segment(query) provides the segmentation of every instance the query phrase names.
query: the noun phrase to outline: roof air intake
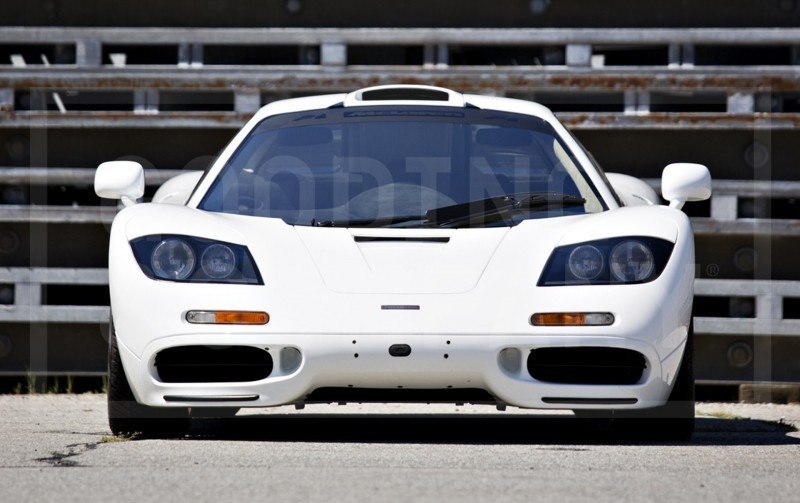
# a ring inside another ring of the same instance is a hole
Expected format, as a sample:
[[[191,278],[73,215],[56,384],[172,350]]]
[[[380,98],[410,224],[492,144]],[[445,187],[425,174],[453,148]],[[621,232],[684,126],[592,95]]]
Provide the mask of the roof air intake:
[[[449,96],[447,92],[434,89],[397,87],[395,88],[386,88],[364,91],[361,96],[361,101],[377,101],[400,100],[427,101],[449,101]]]
[[[412,85],[387,85],[361,89],[348,94],[345,98],[344,107],[376,105],[409,105],[465,107],[464,95],[448,89],[430,86]]]

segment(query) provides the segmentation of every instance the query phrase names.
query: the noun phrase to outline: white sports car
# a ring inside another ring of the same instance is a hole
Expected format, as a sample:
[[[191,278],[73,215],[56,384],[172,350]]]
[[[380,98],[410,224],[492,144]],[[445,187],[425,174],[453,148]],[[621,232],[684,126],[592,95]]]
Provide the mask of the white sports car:
[[[465,402],[538,409],[571,409],[578,413],[603,412],[630,425],[644,425],[656,437],[689,438],[694,418],[691,317],[694,271],[693,234],[682,203],[710,197],[710,176],[704,165],[672,163],[663,171],[662,194],[671,204],[664,207],[648,184],[626,175],[604,174],[591,156],[545,107],[527,101],[466,94],[427,86],[381,86],[348,93],[286,100],[266,105],[247,123],[205,173],[184,173],[162,185],[150,204],[135,204],[143,195],[143,170],[137,162],[113,161],[98,166],[95,183],[97,195],[123,201],[111,231],[109,264],[112,324],[109,352],[109,421],[113,433],[172,434],[185,431],[194,414],[232,414],[240,408],[328,402]]]

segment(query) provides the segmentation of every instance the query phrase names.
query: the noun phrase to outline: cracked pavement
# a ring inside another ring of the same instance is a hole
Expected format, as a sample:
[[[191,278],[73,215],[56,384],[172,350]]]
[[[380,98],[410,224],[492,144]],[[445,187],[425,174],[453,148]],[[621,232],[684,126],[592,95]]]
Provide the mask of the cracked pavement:
[[[204,420],[196,423],[191,435],[184,439],[119,441],[107,430],[104,395],[68,395],[0,396],[0,501],[140,501],[168,495],[174,501],[212,501],[240,499],[414,501],[528,501],[534,499],[573,501],[630,501],[721,500],[798,501],[800,479],[797,475],[800,455],[800,405],[698,404],[698,431],[690,443],[680,444],[621,441],[604,435],[602,425],[575,419],[569,413],[556,415],[510,408],[505,412],[478,406],[354,405],[343,406],[310,405],[300,412],[290,408],[250,410],[231,421]]]

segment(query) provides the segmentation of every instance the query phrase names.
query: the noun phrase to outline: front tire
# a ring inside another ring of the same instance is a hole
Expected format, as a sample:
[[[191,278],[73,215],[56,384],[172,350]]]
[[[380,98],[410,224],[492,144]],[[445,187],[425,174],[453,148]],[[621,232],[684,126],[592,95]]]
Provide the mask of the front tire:
[[[112,321],[109,333],[108,365],[109,369],[107,401],[108,409],[109,427],[114,435],[118,435],[155,438],[168,438],[182,436],[189,432],[190,425],[189,412],[188,408],[168,408],[152,407],[140,404],[136,400],[131,389],[122,364]]]

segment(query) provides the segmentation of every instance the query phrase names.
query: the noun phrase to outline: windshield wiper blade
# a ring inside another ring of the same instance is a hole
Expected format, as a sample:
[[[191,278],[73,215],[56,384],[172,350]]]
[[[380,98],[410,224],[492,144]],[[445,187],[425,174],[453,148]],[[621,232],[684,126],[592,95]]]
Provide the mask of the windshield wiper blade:
[[[310,225],[316,227],[379,227],[412,221],[424,221],[424,225],[445,227],[480,219],[484,222],[497,220],[510,211],[522,209],[560,207],[581,205],[587,202],[584,198],[567,194],[536,192],[499,196],[453,205],[441,207],[429,210],[423,215],[399,215],[375,218],[330,220],[320,220],[312,219]]]
[[[310,226],[321,227],[379,227],[411,221],[427,219],[425,215],[398,215],[388,217],[357,219],[327,220],[320,221],[312,219]]]
[[[564,207],[582,205],[586,202],[585,198],[567,194],[542,192],[514,194],[487,198],[465,203],[437,208],[426,212],[427,224],[444,227],[453,226],[466,222],[470,222],[474,220],[481,220],[481,223],[502,219],[508,212],[523,209],[545,209],[555,207]]]

